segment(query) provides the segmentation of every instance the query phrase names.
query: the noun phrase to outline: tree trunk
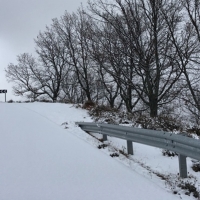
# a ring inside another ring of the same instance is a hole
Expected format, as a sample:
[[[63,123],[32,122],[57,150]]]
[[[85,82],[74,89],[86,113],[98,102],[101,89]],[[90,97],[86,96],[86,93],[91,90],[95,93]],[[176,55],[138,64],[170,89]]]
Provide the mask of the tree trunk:
[[[153,97],[149,99],[149,103],[150,113],[150,117],[155,118],[153,117],[157,117],[158,113],[158,105],[157,98],[155,97]]]

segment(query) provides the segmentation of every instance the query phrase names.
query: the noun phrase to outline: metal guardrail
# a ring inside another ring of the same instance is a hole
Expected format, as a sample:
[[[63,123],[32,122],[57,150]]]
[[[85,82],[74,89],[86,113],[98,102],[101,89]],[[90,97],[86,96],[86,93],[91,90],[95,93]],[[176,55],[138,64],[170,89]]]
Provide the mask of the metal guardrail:
[[[182,135],[178,135],[173,133],[161,131],[150,130],[137,128],[127,127],[116,125],[98,123],[80,122],[75,123],[82,129],[86,131],[102,134],[103,136],[103,141],[107,140],[107,135],[110,136],[127,140],[127,148],[128,154],[133,154],[133,147],[132,142],[135,142],[168,150],[173,151],[179,154],[179,171],[182,178],[187,178],[187,169],[186,156],[200,161],[200,141]]]

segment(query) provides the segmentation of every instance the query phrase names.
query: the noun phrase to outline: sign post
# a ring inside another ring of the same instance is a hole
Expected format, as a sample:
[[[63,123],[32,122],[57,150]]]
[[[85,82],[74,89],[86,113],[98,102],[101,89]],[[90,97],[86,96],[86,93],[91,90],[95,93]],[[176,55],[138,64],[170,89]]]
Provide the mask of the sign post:
[[[6,96],[7,90],[5,88],[4,90],[0,90],[0,93],[5,93],[5,103],[6,101]]]

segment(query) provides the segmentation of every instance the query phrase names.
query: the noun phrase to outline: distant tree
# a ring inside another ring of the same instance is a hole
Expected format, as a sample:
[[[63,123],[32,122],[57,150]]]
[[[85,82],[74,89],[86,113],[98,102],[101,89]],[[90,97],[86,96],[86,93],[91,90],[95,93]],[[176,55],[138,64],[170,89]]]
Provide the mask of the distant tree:
[[[35,73],[36,73],[38,68],[38,64],[33,56],[27,53],[25,53],[18,56],[17,57],[18,64],[16,65],[12,64],[12,63],[8,65],[8,66],[5,70],[8,81],[14,83],[13,90],[15,95],[20,96],[25,96],[29,98],[33,98],[34,100],[39,96],[44,94],[43,87],[37,79],[36,75],[35,77]]]
[[[85,15],[83,10],[78,10],[76,14],[70,14],[66,12],[61,18],[60,20],[55,20],[54,22],[54,26],[57,32],[57,33],[62,40],[63,44],[68,51],[69,55],[69,57],[67,60],[68,64],[73,68],[71,68],[76,75],[78,83],[84,92],[88,101],[93,101],[93,95],[92,97],[93,92],[94,80],[94,71],[92,67],[92,62],[90,58],[88,47],[89,38],[91,37],[90,32],[90,26],[92,26],[92,21]]]
[[[85,101],[86,97],[79,83],[78,84],[76,73],[74,71],[70,71],[65,77],[63,82],[62,83],[62,93],[64,93],[64,95],[62,99],[63,101],[73,103],[83,103]]]
[[[26,53],[18,56],[18,65],[11,64],[5,69],[8,80],[15,83],[13,87],[14,93],[17,95],[26,95],[26,97],[35,99],[41,95],[44,95],[51,99],[54,103],[58,98],[62,89],[61,85],[62,85],[65,77],[66,77],[70,70],[68,63],[68,53],[67,49],[62,42],[52,27],[46,27],[46,31],[40,33],[35,40],[36,46],[36,52],[39,56],[37,60],[30,55]]]
[[[70,71],[70,67],[68,63],[68,58],[69,56],[67,48],[66,48],[61,39],[55,30],[53,26],[49,27],[46,27],[46,29],[44,32],[40,32],[36,39],[35,38],[36,47],[36,51],[39,57],[40,65],[40,70],[39,74],[36,75],[38,79],[38,80],[43,87],[43,91],[55,102],[58,98],[60,94],[61,90],[61,86],[64,79]]]

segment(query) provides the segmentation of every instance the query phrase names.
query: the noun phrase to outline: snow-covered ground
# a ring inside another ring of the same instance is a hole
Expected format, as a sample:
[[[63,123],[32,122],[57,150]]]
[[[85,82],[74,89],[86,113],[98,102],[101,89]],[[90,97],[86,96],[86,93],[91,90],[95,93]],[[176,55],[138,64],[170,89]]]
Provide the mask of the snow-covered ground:
[[[54,103],[16,103],[10,104],[4,103],[0,103],[0,111],[1,109],[0,121],[0,200],[95,200],[120,200],[124,199],[129,200],[152,200],[195,199],[192,195],[188,196],[183,193],[187,192],[176,186],[183,181],[193,183],[199,190],[200,186],[200,172],[196,173],[192,171],[191,167],[192,163],[191,159],[187,158],[189,178],[183,180],[178,178],[178,157],[171,158],[162,156],[162,150],[160,149],[134,143],[134,155],[126,157],[122,154],[117,157],[111,157],[110,154],[116,153],[120,149],[125,152],[126,142],[118,139],[109,137],[106,143],[108,146],[100,149],[96,147],[103,145],[102,143],[76,126],[74,122],[81,121],[91,122],[91,120],[86,111],[73,105]],[[98,134],[92,134],[96,137],[100,137]]]

